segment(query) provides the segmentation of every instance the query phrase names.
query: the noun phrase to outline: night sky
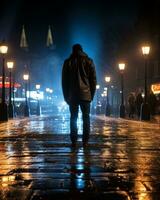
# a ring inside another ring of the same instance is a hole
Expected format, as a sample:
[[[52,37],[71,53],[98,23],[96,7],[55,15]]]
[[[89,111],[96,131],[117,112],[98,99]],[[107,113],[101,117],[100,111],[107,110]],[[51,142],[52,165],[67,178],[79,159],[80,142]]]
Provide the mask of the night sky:
[[[0,25],[1,29],[0,34],[0,39],[5,38],[10,45],[11,49],[10,54],[14,54],[17,59],[18,71],[23,71],[24,64],[20,56],[22,51],[19,46],[22,26],[24,23],[28,44],[29,44],[30,68],[32,72],[32,78],[33,84],[39,82],[49,87],[59,88],[62,64],[64,60],[71,52],[71,48],[74,43],[81,43],[85,51],[95,62],[98,75],[98,80],[101,81],[101,75],[106,72],[109,68],[110,63],[112,63],[112,57],[115,56],[115,50],[124,38],[132,34],[139,15],[140,10],[144,2],[136,0],[125,1],[89,0],[74,0],[34,1],[16,0],[14,1],[2,1],[0,11]],[[51,25],[52,32],[54,41],[55,49],[50,51],[46,48],[46,40],[48,25]]]
[[[103,34],[103,32],[107,27],[126,26],[131,26],[134,22],[137,13],[138,7],[137,1],[120,1],[86,0],[72,0],[64,1],[66,0],[43,1],[39,1],[33,4],[33,1],[28,1],[20,0],[18,1],[14,1],[11,3],[4,3],[4,8],[1,13],[1,26],[4,30],[1,37],[7,34],[6,38],[16,38],[17,39],[20,34],[22,24],[24,24],[26,28],[27,35],[30,42],[30,46],[43,46],[43,41],[45,44],[45,40],[48,24],[52,25],[57,47],[61,48],[68,45],[71,45],[75,42],[79,41],[83,43],[86,47],[89,45],[96,46],[103,41],[98,41]],[[89,44],[87,45],[86,42],[87,40]]]

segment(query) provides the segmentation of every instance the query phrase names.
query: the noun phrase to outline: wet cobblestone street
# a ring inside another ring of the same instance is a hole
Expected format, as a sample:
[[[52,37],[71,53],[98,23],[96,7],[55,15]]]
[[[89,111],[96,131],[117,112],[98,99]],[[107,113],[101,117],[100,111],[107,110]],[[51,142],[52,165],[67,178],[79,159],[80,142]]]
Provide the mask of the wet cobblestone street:
[[[143,122],[103,117],[105,116],[93,117],[91,121],[91,134],[88,148],[83,148],[81,141],[81,120],[79,120],[79,140],[76,149],[72,149],[69,134],[69,120],[68,116],[56,115],[58,116],[50,116],[34,117],[23,119],[15,119],[8,122],[0,124],[0,200],[22,200],[79,199],[96,199],[119,200],[160,200],[160,125],[160,121],[148,122]]]

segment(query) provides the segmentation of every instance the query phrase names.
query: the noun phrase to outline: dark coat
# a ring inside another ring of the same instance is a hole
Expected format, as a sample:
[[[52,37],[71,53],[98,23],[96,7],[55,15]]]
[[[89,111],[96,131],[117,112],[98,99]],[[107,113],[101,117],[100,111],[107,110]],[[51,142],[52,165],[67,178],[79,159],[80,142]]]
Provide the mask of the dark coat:
[[[72,54],[69,58],[65,60],[63,67],[62,74],[62,88],[65,101],[69,104],[71,103],[78,102],[82,100],[87,101],[92,101],[95,93],[96,87],[96,76],[95,67],[93,62],[84,52],[80,52],[76,55]]]

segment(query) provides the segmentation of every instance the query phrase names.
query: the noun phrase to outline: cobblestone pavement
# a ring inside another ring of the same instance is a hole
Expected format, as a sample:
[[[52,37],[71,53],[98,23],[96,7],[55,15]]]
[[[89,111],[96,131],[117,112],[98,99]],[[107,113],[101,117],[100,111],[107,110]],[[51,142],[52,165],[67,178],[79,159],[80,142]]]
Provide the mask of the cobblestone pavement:
[[[11,120],[9,122],[0,124],[0,200],[26,200],[77,199],[95,199],[118,200],[160,200],[160,125],[159,121],[150,123],[112,118],[108,118],[101,116],[92,118],[91,136],[88,148],[83,148],[81,142],[81,135],[79,135],[79,140],[76,149],[72,149],[69,137],[69,117],[60,115],[48,117],[45,116]],[[82,123],[79,119],[79,134],[81,134],[81,127]]]

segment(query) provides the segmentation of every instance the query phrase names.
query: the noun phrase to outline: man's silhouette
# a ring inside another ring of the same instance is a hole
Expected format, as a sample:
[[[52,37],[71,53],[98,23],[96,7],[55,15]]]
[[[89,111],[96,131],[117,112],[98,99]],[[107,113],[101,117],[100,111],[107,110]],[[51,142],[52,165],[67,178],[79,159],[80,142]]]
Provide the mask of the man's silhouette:
[[[82,136],[83,145],[86,146],[88,142],[89,138],[90,128],[90,103],[93,99],[95,93],[96,87],[96,76],[95,67],[93,61],[88,57],[86,53],[84,53],[81,45],[79,44],[75,44],[72,48],[72,53],[69,58],[65,60],[63,67],[62,74],[62,86],[64,98],[65,100],[69,106],[70,112],[70,135],[73,147],[74,146],[76,146],[77,138],[77,126],[78,110],[80,105],[80,107],[82,112],[83,124],[83,138]]]

